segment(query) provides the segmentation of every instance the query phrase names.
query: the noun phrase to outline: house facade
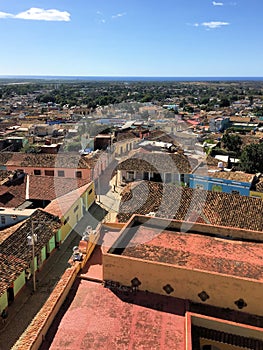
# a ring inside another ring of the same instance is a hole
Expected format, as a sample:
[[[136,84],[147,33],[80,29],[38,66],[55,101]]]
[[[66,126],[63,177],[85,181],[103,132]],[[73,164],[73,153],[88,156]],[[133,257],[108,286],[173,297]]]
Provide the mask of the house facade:
[[[254,177],[254,175],[241,173],[237,177],[235,173],[227,172],[222,172],[218,171],[207,175],[191,174],[189,176],[189,187],[194,189],[198,189],[216,192],[221,192],[235,194],[245,196],[250,196],[250,191]],[[236,180],[238,177],[239,181]]]
[[[79,221],[88,210],[95,201],[95,189],[94,182],[92,182],[79,188],[64,195],[53,200],[44,210],[53,215],[58,216],[62,224],[56,235],[56,242],[59,244],[63,242],[75,227]]]
[[[178,184],[189,182],[189,175],[197,164],[197,159],[189,160],[189,158],[179,153],[173,153],[171,154],[163,152],[141,152],[135,153],[118,165],[117,170],[117,178],[118,184],[121,184],[138,180],[143,180],[160,182]]]
[[[44,262],[55,248],[55,237],[60,225],[58,218],[48,213],[41,210],[38,210],[33,213],[31,217],[24,221],[16,225],[1,231],[0,244],[0,272],[1,276],[0,285],[0,313],[7,309],[8,305],[12,303],[17,295],[24,286],[28,278],[38,269],[40,269]],[[35,250],[34,260],[32,260],[32,245],[29,245],[29,237],[31,238],[34,233],[36,239],[34,245],[34,252]]]

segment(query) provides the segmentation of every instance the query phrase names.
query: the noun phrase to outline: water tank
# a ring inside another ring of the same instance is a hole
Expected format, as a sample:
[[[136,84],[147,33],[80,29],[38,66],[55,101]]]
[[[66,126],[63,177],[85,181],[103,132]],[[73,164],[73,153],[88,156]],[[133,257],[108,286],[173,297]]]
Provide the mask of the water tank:
[[[218,162],[218,168],[223,169],[224,168],[223,163],[224,162]]]

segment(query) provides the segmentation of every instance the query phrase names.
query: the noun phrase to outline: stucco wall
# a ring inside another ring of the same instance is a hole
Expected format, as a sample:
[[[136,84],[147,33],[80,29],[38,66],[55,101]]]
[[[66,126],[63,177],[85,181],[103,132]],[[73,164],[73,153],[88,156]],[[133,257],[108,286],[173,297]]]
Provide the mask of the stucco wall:
[[[242,311],[263,316],[262,293],[262,283],[252,280],[247,280],[235,277],[203,271],[184,269],[186,268],[161,263],[157,263],[110,254],[105,254],[103,257],[103,276],[104,280],[111,280],[119,282],[123,285],[131,286],[131,279],[136,277],[141,281],[140,290],[147,290],[159,294],[167,295],[163,288],[165,285],[170,284],[174,290],[170,295],[176,297],[184,299],[188,299],[195,302],[202,302],[197,294],[204,291],[209,295],[209,299],[204,303],[223,308],[238,309],[234,302],[241,298],[248,304]]]
[[[263,199],[263,193],[262,192],[250,191],[250,197],[260,198]]]
[[[65,178],[76,178],[76,171],[81,171],[82,173],[82,179],[87,179],[91,180],[91,170],[86,168],[81,169],[77,168],[76,169],[66,168],[49,168],[34,166],[36,167],[26,167],[14,165],[7,165],[5,170],[12,171],[17,170],[18,168],[22,170],[29,175],[34,175],[34,170],[40,170],[41,172],[41,176],[45,176],[45,170],[50,171],[54,171],[54,177],[58,177],[58,171],[64,171]]]
[[[14,281],[14,295],[15,297],[20,290],[25,284],[25,271],[23,271],[19,277]]]
[[[1,314],[3,310],[6,309],[7,305],[8,307],[8,302],[7,291],[5,291],[4,294],[3,293],[0,297],[0,312]]]

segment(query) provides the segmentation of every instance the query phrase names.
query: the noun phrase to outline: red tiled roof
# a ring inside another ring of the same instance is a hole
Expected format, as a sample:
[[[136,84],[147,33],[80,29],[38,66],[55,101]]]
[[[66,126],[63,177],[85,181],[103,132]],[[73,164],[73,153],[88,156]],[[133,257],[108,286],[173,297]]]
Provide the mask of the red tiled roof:
[[[171,264],[191,269],[195,269],[240,277],[248,278],[263,281],[263,265],[262,248],[261,244],[256,243],[240,242],[211,237],[196,234],[178,232],[174,232],[166,230],[161,232],[157,229],[141,225],[137,229],[135,234],[122,254],[124,255],[147,260]]]
[[[133,171],[137,171],[144,172],[142,171],[153,172],[161,172],[159,171],[168,172],[186,174],[191,172],[198,162],[196,159],[190,159],[182,154],[174,153],[176,154],[171,154],[159,152],[158,153],[152,152],[147,153],[137,153],[132,157],[125,160],[118,165],[119,170]]]
[[[0,206],[3,207],[16,207],[18,206],[24,202],[26,197],[26,177],[19,179],[13,181],[11,185],[4,185],[0,186]]]
[[[53,215],[60,217],[60,218],[67,213],[67,212],[71,207],[87,189],[90,185],[90,183],[79,188],[53,200],[45,209],[45,211]]]
[[[93,168],[95,163],[95,158],[91,155],[81,156],[77,153],[69,153],[47,154],[41,154],[17,153],[12,153],[8,153],[7,161],[5,163],[6,166],[16,166],[17,168],[26,167],[30,167],[35,166],[33,167],[60,168],[71,168],[75,169],[82,168]]]
[[[0,265],[0,297],[6,287],[6,281],[9,281],[9,285],[15,280],[19,273],[25,269],[30,263],[32,259],[32,248],[27,243],[27,237],[32,231],[32,219],[33,221],[37,236],[37,241],[35,244],[35,252],[36,256],[40,254],[41,249],[45,246],[52,236],[56,233],[60,226],[56,217],[42,210],[36,210],[29,219],[26,220],[20,225],[1,231],[6,238],[0,242],[0,247],[2,263]]]
[[[232,171],[228,172],[224,171],[215,171],[217,172],[209,173],[208,172],[208,176],[214,177],[217,178],[222,178],[235,181],[242,182],[252,182],[255,176],[254,174],[250,174],[239,171]]]
[[[90,182],[87,180],[77,179],[57,177],[37,176],[31,175],[28,176],[29,186],[29,199],[52,200],[56,198],[64,195],[78,188],[83,186]]]
[[[129,185],[124,189],[117,217],[119,222],[125,222],[129,220],[133,214],[138,214],[145,215],[151,212],[155,212],[158,217],[189,221],[195,211],[196,218],[200,217],[208,223],[215,225],[241,228],[258,231],[263,231],[263,202],[261,199],[243,196],[186,188],[178,187],[173,185],[144,181],[140,181]]]

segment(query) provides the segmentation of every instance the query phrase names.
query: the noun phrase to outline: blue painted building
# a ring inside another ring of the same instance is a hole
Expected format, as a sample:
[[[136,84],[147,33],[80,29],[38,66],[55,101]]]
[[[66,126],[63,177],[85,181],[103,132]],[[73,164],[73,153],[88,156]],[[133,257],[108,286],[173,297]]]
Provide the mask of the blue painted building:
[[[220,172],[218,172],[213,175],[207,175],[207,176],[191,174],[189,176],[189,184],[190,188],[197,189],[202,189],[215,192],[222,192],[236,194],[246,196],[250,196],[250,190],[253,180],[254,176],[252,174],[250,180],[248,180],[246,174],[244,174],[244,181],[237,181],[230,178],[233,173],[229,172],[230,173],[222,173],[225,174],[229,174],[229,176],[220,177]]]

